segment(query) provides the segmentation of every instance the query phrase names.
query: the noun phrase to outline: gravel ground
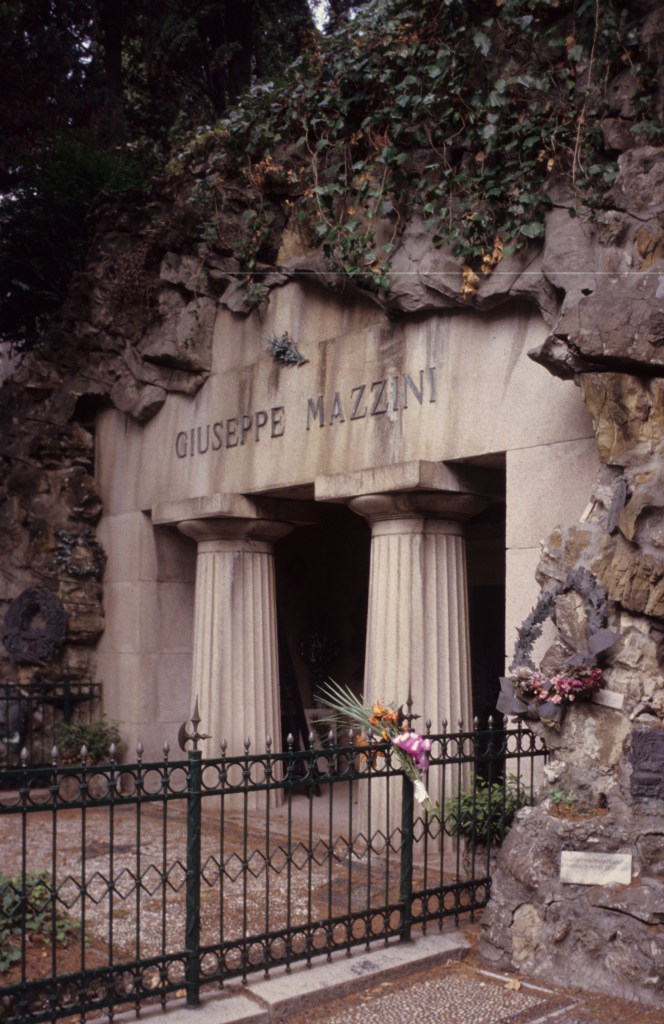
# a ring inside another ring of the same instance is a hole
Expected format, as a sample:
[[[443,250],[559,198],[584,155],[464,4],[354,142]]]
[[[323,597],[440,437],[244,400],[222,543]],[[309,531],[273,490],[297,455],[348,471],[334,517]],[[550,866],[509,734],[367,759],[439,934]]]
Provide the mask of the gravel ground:
[[[301,1012],[288,1012],[288,1024],[354,1024],[412,1024],[413,1020],[425,1021],[429,1024],[664,1024],[664,1011],[604,995],[569,989],[518,975],[500,975],[488,969],[473,949],[480,926],[478,922],[472,925],[462,925],[460,930],[471,943],[471,953],[461,961],[451,961],[425,971],[411,973],[396,980],[384,979],[357,993],[336,999],[323,996],[318,1005]]]
[[[156,806],[89,807],[84,814],[75,809],[0,816],[0,836],[3,854],[2,874],[13,876],[21,871],[21,848],[25,841],[27,872],[48,871],[57,886],[58,911],[79,922],[84,935],[99,948],[112,948],[114,962],[149,957],[186,948],[185,928],[187,839],[185,814],[172,803],[165,817]],[[215,817],[203,817],[201,836],[201,945],[299,925],[394,900],[399,886],[397,857],[378,854],[349,862],[349,850],[341,829],[330,853],[327,819],[319,832],[307,819],[308,801],[302,800],[290,824],[275,811],[267,838],[262,817],[246,838],[241,819],[226,819],[223,830]],[[227,954],[226,967],[235,968],[241,963],[239,948]],[[202,966],[214,974],[217,960],[211,956]],[[313,860],[307,856],[306,847],[311,840],[315,851]],[[334,938],[344,940],[345,932],[339,925]],[[377,931],[383,923],[379,915],[374,922]],[[303,946],[304,940],[297,936],[293,946]],[[317,941],[327,940],[322,926]],[[182,966],[173,965],[173,980]],[[277,939],[272,952],[282,952]],[[257,947],[256,956],[262,958],[263,950]]]

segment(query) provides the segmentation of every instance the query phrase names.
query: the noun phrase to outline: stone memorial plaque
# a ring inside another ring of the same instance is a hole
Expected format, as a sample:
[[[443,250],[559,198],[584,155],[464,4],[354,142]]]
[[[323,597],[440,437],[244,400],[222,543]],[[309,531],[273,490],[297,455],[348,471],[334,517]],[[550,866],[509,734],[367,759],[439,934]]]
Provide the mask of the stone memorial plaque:
[[[588,852],[584,851],[561,851],[560,879],[562,883],[593,885],[605,885],[613,883],[630,884],[632,877],[632,854]]]
[[[591,699],[592,703],[598,704],[619,710],[623,708],[624,702],[624,694],[613,691],[602,690],[592,695]]]
[[[664,730],[655,730],[635,730],[632,735],[632,747],[629,755],[629,759],[633,767],[630,783],[631,796],[637,797],[664,799]]]

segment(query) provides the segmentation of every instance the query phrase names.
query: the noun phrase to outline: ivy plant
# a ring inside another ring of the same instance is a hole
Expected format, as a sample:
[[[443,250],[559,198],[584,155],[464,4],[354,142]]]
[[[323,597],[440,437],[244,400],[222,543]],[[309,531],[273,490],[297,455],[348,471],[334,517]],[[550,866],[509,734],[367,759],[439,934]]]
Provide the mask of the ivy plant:
[[[621,0],[422,0],[372,0],[329,36],[312,38],[310,47],[279,83],[261,84],[224,120],[197,133],[180,156],[180,165],[201,167],[207,195],[206,243],[234,252],[249,284],[260,282],[261,264],[272,265],[276,256],[275,233],[289,216],[309,245],[321,247],[330,271],[377,293],[389,289],[391,257],[405,222],[419,214],[435,245],[450,245],[465,266],[464,288],[474,292],[481,273],[490,273],[503,257],[542,237],[551,188],[562,183],[571,195],[572,211],[592,218],[605,201],[616,174],[615,154],[604,150],[598,123],[611,110],[607,86],[620,74],[634,114],[631,129],[640,137],[653,138],[660,132],[650,109],[657,76],[639,39],[636,14]],[[229,244],[220,225],[219,210],[239,181],[247,197],[243,228]]]

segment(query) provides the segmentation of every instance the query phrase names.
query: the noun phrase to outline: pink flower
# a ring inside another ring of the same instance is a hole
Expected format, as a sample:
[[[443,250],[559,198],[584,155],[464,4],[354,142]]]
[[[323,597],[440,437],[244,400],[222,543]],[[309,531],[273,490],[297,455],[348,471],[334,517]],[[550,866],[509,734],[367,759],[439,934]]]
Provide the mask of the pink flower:
[[[392,744],[410,756],[420,772],[425,773],[428,768],[429,760],[428,756],[431,749],[431,742],[428,738],[424,737],[413,731],[406,731],[391,739]]]

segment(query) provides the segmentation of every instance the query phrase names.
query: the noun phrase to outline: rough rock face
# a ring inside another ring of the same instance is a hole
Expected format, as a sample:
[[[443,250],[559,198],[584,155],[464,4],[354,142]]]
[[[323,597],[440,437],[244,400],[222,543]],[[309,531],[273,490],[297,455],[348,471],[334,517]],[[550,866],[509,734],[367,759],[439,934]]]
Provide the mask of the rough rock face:
[[[590,511],[583,524],[555,530],[544,545],[537,574],[544,593],[565,578],[571,569],[586,568],[608,595],[610,625],[620,639],[604,656],[605,679],[618,707],[576,706],[569,710],[560,734],[536,725],[544,734],[553,759],[546,768],[538,806],[521,811],[498,858],[490,906],[484,919],[479,951],[492,963],[545,978],[554,974],[567,982],[664,1007],[664,808],[658,787],[664,756],[664,592],[662,450],[664,443],[661,378],[608,372],[581,375],[580,385],[594,421],[603,468],[595,485]],[[571,884],[560,881],[560,855],[563,850],[632,854],[632,882],[628,885]],[[554,616],[559,636],[542,660],[543,670],[553,672],[572,654],[585,649],[588,611],[573,593],[556,599]]]
[[[94,478],[94,421],[97,412],[109,403],[142,423],[158,411],[170,390],[194,394],[205,380],[210,366],[213,325],[218,295],[228,283],[221,266],[205,275],[200,257],[164,248],[175,233],[180,245],[186,240],[186,224],[178,234],[164,221],[164,203],[142,210],[129,195],[120,215],[114,210],[101,217],[88,268],[79,277],[67,301],[61,325],[46,338],[40,351],[22,359],[3,385],[0,406],[3,473],[0,477],[0,534],[2,553],[0,580],[0,623],[4,622],[9,606],[30,586],[46,587],[61,601],[67,614],[67,636],[60,652],[45,665],[21,663],[0,648],[0,680],[27,685],[56,680],[87,681],[95,679],[94,646],[104,627],[102,600],[103,557],[93,536],[102,509]]]
[[[515,969],[531,976],[564,981],[571,986],[603,991],[615,996],[661,1006],[664,983],[664,882],[661,874],[664,824],[655,802],[644,802],[636,816],[617,797],[606,810],[596,809],[585,813],[559,812],[550,801],[546,808],[527,808],[519,812],[518,826],[512,829],[498,856],[498,880],[482,923],[481,954],[493,967]],[[588,885],[560,883],[560,855],[563,850],[632,853],[635,877],[630,885]],[[624,815],[633,818],[634,831],[625,833]]]

